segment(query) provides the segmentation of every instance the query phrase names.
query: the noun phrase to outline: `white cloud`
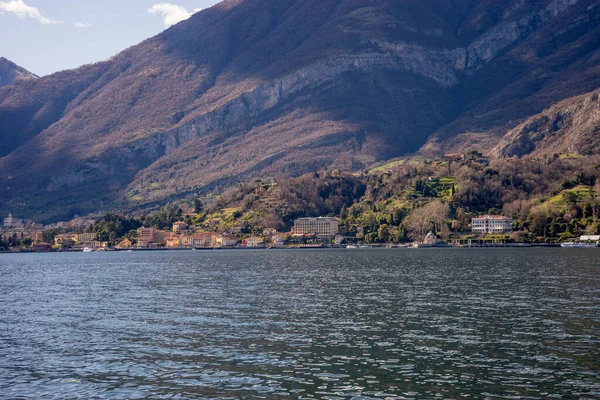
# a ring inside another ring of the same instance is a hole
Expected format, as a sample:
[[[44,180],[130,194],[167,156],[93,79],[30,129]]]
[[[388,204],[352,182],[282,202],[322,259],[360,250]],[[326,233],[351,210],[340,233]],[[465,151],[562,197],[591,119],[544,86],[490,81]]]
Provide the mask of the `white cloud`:
[[[73,25],[76,28],[88,28],[92,26],[91,24],[79,22],[74,22]]]
[[[163,22],[166,26],[170,26],[187,19],[191,17],[193,13],[201,11],[201,8],[194,9],[192,13],[188,12],[186,8],[184,7],[169,3],[157,3],[147,10],[152,14],[163,14]]]
[[[30,18],[38,20],[40,23],[49,25],[50,24],[61,24],[64,22],[43,16],[40,11],[36,8],[28,5],[23,2],[23,0],[13,0],[9,1],[0,1],[0,14],[7,12],[15,14],[18,18]]]

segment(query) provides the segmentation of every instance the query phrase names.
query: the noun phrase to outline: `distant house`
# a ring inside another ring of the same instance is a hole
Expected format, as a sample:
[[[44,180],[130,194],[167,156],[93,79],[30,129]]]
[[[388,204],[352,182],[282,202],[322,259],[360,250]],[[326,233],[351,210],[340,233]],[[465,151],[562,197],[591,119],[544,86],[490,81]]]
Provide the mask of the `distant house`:
[[[414,243],[412,247],[419,248],[426,248],[442,246],[444,245],[442,241],[437,237],[435,233],[431,232],[429,232],[425,237],[423,241],[418,243]]]
[[[436,235],[432,232],[429,232],[426,236],[423,242],[424,244],[431,245],[436,245],[441,242],[440,241]]]
[[[274,237],[273,235],[271,240],[273,245],[277,247],[281,247],[285,245],[285,238],[279,235],[275,235]]]
[[[48,252],[52,250],[52,246],[50,244],[46,243],[35,243],[32,248],[36,252]]]
[[[15,221],[11,213],[9,213],[7,218],[5,218],[3,224],[4,228],[11,228],[15,225]]]
[[[193,235],[192,240],[192,246],[198,248],[209,248],[213,247],[213,234],[211,233],[201,233],[199,234]]]
[[[172,231],[175,233],[178,233],[184,231],[188,228],[188,224],[187,224],[184,222],[178,221],[180,222],[175,222],[172,227]]]
[[[261,237],[251,237],[245,240],[246,243],[246,247],[255,248],[260,247],[264,247],[264,239]]]
[[[179,239],[180,246],[191,247],[193,247],[194,241],[194,237],[192,236],[180,236]]]
[[[241,234],[243,228],[240,226],[235,226],[231,228],[230,231],[233,234]]]
[[[56,246],[73,246],[77,241],[77,235],[75,234],[60,234],[56,236],[55,235],[54,241]]]
[[[133,245],[132,241],[126,238],[127,239],[122,240],[117,246],[117,248],[122,249],[128,249],[132,247]]]
[[[223,248],[232,248],[238,245],[238,242],[237,238],[227,235],[216,235],[215,245],[212,247]]]
[[[97,234],[95,233],[80,233],[82,234],[77,234],[75,239],[77,243],[82,243],[91,241],[95,241],[97,238]]]
[[[498,216],[486,215],[481,217],[473,218],[471,224],[473,233],[482,234],[496,234],[509,233],[513,231],[512,219],[508,217],[502,216]]]
[[[108,242],[104,242],[93,240],[95,241],[91,241],[83,243],[84,246],[92,249],[96,249],[107,248],[108,246]]]

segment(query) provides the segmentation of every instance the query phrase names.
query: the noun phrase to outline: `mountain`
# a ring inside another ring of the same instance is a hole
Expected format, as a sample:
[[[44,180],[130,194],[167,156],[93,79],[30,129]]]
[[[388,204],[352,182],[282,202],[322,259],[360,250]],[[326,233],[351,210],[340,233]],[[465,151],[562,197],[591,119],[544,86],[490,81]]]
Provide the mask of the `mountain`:
[[[12,62],[4,57],[0,57],[0,87],[8,85],[12,83],[16,80],[38,79],[38,76],[28,71]]]
[[[565,154],[594,155],[600,154],[600,90],[565,100],[530,118],[516,128],[509,131],[492,151],[491,155],[499,158],[520,157],[527,155],[540,156],[551,156],[555,154]]]
[[[563,99],[591,92],[600,86],[600,0],[452,0],[227,0],[104,62],[34,80],[18,82],[0,91],[0,210],[18,208],[20,214],[57,218],[99,210],[145,208],[259,176],[296,175],[322,168],[362,169],[376,162],[412,152],[439,153],[476,142],[491,149],[507,130]]]

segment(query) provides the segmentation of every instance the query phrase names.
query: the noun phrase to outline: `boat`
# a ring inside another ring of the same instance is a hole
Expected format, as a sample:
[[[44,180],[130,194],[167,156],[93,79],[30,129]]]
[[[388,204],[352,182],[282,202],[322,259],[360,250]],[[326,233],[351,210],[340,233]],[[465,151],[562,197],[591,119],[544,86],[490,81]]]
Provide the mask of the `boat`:
[[[596,248],[596,244],[592,243],[572,242],[563,242],[565,243],[561,243],[561,247],[564,248]]]
[[[358,248],[363,249],[369,249],[373,247],[369,245],[368,245],[362,245]]]
[[[357,249],[360,248],[356,245],[348,245],[347,244],[346,249]]]
[[[83,250],[83,252],[87,253],[90,252],[94,252],[95,250],[93,248],[85,247]]]

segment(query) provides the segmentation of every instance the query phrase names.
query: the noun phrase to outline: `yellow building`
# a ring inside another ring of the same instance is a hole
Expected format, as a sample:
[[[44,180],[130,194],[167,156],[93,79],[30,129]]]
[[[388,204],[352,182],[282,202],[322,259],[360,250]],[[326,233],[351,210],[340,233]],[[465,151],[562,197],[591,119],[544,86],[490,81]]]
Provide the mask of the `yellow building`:
[[[128,239],[124,239],[119,243],[117,247],[121,249],[127,249],[132,247],[133,245],[133,243]]]

